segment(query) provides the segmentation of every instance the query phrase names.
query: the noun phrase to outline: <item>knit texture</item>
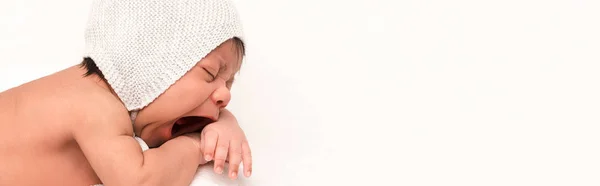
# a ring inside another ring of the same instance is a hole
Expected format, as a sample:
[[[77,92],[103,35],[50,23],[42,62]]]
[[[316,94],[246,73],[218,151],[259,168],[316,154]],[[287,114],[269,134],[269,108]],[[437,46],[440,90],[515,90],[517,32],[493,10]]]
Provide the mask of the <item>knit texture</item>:
[[[93,59],[111,87],[116,93],[129,111],[141,109],[149,104],[164,92],[209,53],[225,41],[234,37],[238,37],[243,40],[242,28],[238,13],[233,4],[228,0],[94,0],[85,32],[85,44],[84,57],[89,57]]]

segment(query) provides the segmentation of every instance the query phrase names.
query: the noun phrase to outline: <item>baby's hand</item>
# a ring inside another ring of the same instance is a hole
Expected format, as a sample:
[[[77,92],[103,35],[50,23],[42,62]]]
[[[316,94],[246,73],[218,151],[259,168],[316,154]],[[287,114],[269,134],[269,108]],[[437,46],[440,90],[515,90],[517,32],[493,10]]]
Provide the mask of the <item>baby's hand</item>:
[[[237,178],[238,168],[243,159],[244,175],[247,177],[251,176],[252,164],[251,152],[247,140],[243,131],[239,126],[234,116],[228,110],[222,110],[220,116],[220,118],[215,122],[208,125],[202,130],[200,144],[200,148],[203,153],[205,160],[210,161],[214,158],[214,171],[219,174],[223,173],[225,161],[229,161],[229,177],[233,179]]]

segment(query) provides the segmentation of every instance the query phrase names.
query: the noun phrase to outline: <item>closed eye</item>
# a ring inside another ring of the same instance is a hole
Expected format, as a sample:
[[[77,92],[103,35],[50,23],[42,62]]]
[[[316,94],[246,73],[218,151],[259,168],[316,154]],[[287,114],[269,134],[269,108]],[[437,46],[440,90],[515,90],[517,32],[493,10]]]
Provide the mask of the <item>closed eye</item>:
[[[212,77],[212,81],[214,81],[216,78],[217,77],[205,68],[202,68]]]

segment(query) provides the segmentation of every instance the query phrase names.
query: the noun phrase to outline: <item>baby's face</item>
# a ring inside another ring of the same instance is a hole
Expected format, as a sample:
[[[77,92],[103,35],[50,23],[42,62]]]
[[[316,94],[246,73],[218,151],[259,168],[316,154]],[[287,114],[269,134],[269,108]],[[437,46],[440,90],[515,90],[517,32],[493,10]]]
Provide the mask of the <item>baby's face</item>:
[[[199,62],[188,72],[153,102],[139,112],[134,125],[134,131],[138,135],[151,147],[155,147],[159,146],[168,140],[183,134],[200,130],[206,125],[218,119],[220,111],[228,104],[231,98],[230,89],[233,82],[235,73],[239,70],[241,63],[242,56],[236,42],[232,40],[228,40],[215,49]]]

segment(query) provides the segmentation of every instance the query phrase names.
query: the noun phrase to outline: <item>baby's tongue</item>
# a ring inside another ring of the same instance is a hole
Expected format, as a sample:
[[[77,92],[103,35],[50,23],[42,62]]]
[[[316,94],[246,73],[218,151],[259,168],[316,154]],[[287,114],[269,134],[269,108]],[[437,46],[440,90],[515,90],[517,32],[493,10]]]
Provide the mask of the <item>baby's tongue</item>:
[[[179,125],[185,124],[186,123],[185,118],[181,118],[179,119],[175,122],[175,123]]]

